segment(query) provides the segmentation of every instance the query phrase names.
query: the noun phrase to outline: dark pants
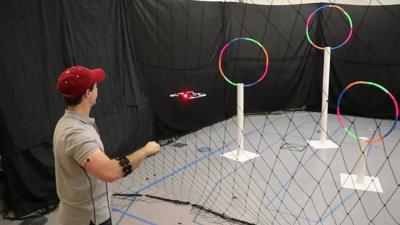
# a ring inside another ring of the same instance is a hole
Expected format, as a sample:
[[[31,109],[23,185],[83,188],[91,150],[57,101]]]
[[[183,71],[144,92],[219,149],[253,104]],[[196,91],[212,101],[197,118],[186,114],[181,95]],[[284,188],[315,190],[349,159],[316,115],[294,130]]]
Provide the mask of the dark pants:
[[[112,222],[110,217],[109,219],[99,225],[112,225]],[[95,224],[91,221],[89,225],[93,225]]]

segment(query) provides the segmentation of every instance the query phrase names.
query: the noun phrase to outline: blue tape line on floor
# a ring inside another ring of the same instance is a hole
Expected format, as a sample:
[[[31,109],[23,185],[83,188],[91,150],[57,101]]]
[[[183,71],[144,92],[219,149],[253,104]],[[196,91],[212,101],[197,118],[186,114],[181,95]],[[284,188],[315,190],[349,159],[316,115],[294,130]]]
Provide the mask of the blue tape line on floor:
[[[215,184],[213,188],[210,192],[206,199],[203,203],[202,205],[205,206],[207,203],[210,197],[213,193],[218,184],[219,183],[224,179],[230,175],[234,172],[237,171],[249,162],[251,161],[246,161],[248,162],[243,163],[240,167],[229,173],[222,178],[218,181]],[[295,127],[294,129],[288,132],[282,137],[281,137],[274,142],[267,148],[259,152],[260,154],[268,149],[270,149],[270,147],[274,145],[294,131],[296,130]],[[197,216],[198,218],[199,213],[198,212],[194,218],[193,218],[192,222],[196,222]],[[304,122],[298,126],[296,127],[300,127],[309,122],[304,121],[306,122]]]
[[[309,219],[315,221],[315,224],[321,223],[323,222],[331,216],[332,216],[334,212],[340,208],[345,202],[351,199],[356,193],[356,191],[354,191],[346,197],[345,196],[344,200],[339,203],[329,212],[323,215],[320,219],[317,220]],[[372,145],[369,145],[367,153],[367,159],[369,155],[370,154]],[[279,210],[279,213],[287,214],[290,215],[290,213],[288,213],[282,210]],[[376,133],[376,131],[375,131],[372,136],[371,139],[372,139],[375,137]],[[269,205],[265,207],[269,210]],[[336,131],[331,135],[333,136],[336,132]],[[314,152],[313,157],[315,154]],[[292,178],[288,179],[291,180]],[[307,163],[303,164],[306,165],[306,164]],[[276,195],[274,198],[275,199]],[[275,211],[277,211],[276,209]]]
[[[344,203],[352,198],[356,193],[355,189],[353,192],[346,197],[345,198],[342,202],[338,204],[328,213],[327,213],[321,217],[321,222],[322,222],[329,218],[336,210],[340,208],[341,205],[342,207]],[[368,159],[370,153],[372,148],[372,144],[370,144],[368,148],[367,155],[366,159],[367,158]],[[376,135],[376,131],[375,131],[372,136],[371,138],[372,140],[375,136]]]
[[[232,141],[225,144],[221,147],[207,154],[200,158],[195,160],[173,172],[154,181],[143,187],[139,189],[135,192],[133,193],[139,193],[155,185],[160,183],[168,178],[173,176],[187,168],[188,168],[201,161],[208,158],[212,155],[218,152],[224,148],[230,145],[236,141],[234,140],[232,140]],[[245,136],[248,135],[250,135],[256,132],[256,130],[254,130],[246,133],[245,132]],[[126,212],[128,211],[133,204],[133,200],[129,205],[125,211]],[[119,225],[120,222],[124,216],[124,214],[122,214],[117,223],[117,225]]]
[[[311,219],[307,217],[303,216],[298,216],[298,217],[295,215],[291,213],[290,213],[280,210],[279,211],[275,209],[267,208],[266,208],[268,211],[272,211],[277,212],[281,214],[285,214],[296,218],[308,221],[308,223],[312,222],[314,223],[318,223],[319,221]]]
[[[135,192],[133,193],[138,193],[143,191],[148,188],[157,184],[163,181],[167,178],[171,177],[179,172],[183,170],[178,169],[178,170],[173,172],[170,174],[163,177],[162,178],[155,181],[144,187],[143,187]],[[214,154],[222,149],[226,146],[231,144],[236,141],[234,140],[225,144],[220,148],[211,152],[204,156],[200,158],[202,160],[195,160],[190,163],[189,164],[192,165],[193,165],[198,162],[209,157],[210,155]],[[246,135],[244,136],[249,135],[257,131],[257,128],[256,130],[250,131],[244,134]],[[133,204],[133,200],[129,205],[125,211],[126,212],[130,209]],[[117,223],[117,225],[119,225],[120,222],[124,216],[122,214]],[[276,121],[282,118],[277,118],[279,119],[273,120]],[[184,166],[186,169],[188,164],[186,165]]]
[[[127,216],[134,219],[147,224],[152,225],[156,225],[158,224],[149,221],[145,219],[131,214],[118,209],[113,207],[112,210],[113,211],[117,212],[123,215],[123,216]],[[119,222],[116,224],[119,224],[120,220]]]

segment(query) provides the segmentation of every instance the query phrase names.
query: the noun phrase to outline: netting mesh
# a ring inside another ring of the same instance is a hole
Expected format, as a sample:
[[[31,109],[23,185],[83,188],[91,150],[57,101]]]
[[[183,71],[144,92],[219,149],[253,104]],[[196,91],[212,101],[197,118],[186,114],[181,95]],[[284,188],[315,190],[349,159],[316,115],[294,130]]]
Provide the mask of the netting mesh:
[[[259,157],[243,162],[228,159],[220,155],[238,147],[236,117],[213,125],[184,136],[162,147],[162,154],[145,161],[143,165],[131,175],[115,186],[114,192],[121,194],[142,194],[197,205],[228,218],[232,218],[252,224],[400,224],[400,216],[396,213],[400,203],[399,182],[399,129],[395,129],[383,142],[368,145],[365,154],[366,162],[366,176],[379,179],[383,192],[369,191],[345,188],[341,184],[351,177],[343,178],[345,174],[357,174],[359,165],[363,159],[358,142],[348,135],[340,126],[335,115],[329,114],[327,137],[338,145],[338,149],[314,149],[309,146],[308,141],[319,139],[321,130],[319,125],[320,113],[301,111],[284,111],[277,113],[270,113],[262,115],[249,115],[245,117],[244,136],[244,150],[258,153]],[[344,116],[349,128],[358,135],[370,138],[382,135],[391,127],[393,121],[349,116]],[[119,210],[126,211],[133,200],[126,196],[118,196],[118,204],[113,206]],[[377,186],[377,182],[370,182],[368,186]]]
[[[360,143],[343,130],[334,114],[328,114],[328,130],[322,130],[320,113],[296,109],[245,116],[243,133],[244,149],[260,156],[243,162],[224,158],[223,154],[238,148],[240,142],[237,138],[238,123],[235,117],[203,128],[195,132],[173,139],[162,146],[161,154],[146,160],[132,175],[124,179],[114,186],[113,210],[121,213],[118,224],[137,198],[144,195],[181,204],[191,204],[195,209],[194,223],[198,217],[220,217],[213,222],[220,223],[227,221],[250,224],[400,224],[400,216],[397,212],[400,205],[399,181],[400,175],[399,128],[394,129],[392,133],[381,142],[368,144],[364,155]],[[384,135],[392,126],[393,120],[368,118],[344,115],[344,121],[348,129],[358,136],[372,139]],[[299,6],[293,6],[293,12],[297,14],[289,33],[280,33],[277,24],[266,23],[260,40],[264,40],[268,29],[277,30],[276,35],[284,40],[282,59],[287,59],[295,55],[295,47],[291,45],[293,32],[300,27],[295,24],[306,22],[306,16],[299,14]],[[319,140],[322,132],[326,132],[328,139],[339,146],[333,149],[318,149],[310,146],[309,140]],[[231,19],[240,25],[240,30],[235,30],[239,37],[252,35],[243,22],[246,15],[246,4],[240,14],[232,14]],[[335,33],[335,27],[326,27],[327,20],[336,15],[331,9],[322,20],[322,32]],[[267,11],[260,8],[261,19],[269,20],[271,9]],[[387,62],[386,58],[382,58],[366,47],[369,53],[380,62]],[[355,25],[357,30],[363,26],[368,6],[360,22]],[[355,33],[354,40],[365,48],[365,43]],[[235,74],[238,69],[235,61],[228,74]],[[262,66],[262,55],[260,50],[257,56],[258,67]],[[364,174],[363,185],[354,176]],[[335,17],[344,27],[347,21],[343,18]],[[284,62],[276,71],[282,72],[286,66]],[[349,64],[344,63],[337,67],[341,70]],[[203,27],[203,15],[199,26]],[[191,18],[188,12],[186,22]],[[392,46],[398,43],[397,37]],[[309,45],[304,40],[302,45]],[[188,25],[183,32],[187,33]],[[329,43],[333,40],[322,40]],[[235,56],[239,55],[238,47]],[[362,187],[367,190],[356,189]]]

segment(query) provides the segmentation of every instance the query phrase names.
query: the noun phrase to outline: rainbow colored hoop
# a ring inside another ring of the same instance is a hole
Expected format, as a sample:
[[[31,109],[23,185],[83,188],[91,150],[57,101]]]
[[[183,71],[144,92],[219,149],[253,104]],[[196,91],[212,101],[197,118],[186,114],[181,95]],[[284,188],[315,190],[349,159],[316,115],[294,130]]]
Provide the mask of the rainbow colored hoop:
[[[349,22],[350,30],[348,35],[344,42],[339,45],[335,46],[336,47],[331,47],[331,50],[334,50],[339,48],[345,45],[350,39],[352,35],[353,31],[353,27],[352,20],[350,16],[344,9],[339,6],[335,5],[323,5],[315,10],[313,13],[311,13],[307,20],[306,25],[306,36],[310,44],[314,47],[321,50],[324,50],[324,47],[321,47],[315,44],[311,39],[309,33],[309,28],[310,22],[312,18],[316,13],[325,8],[329,7],[331,8],[335,8],[342,12],[347,18],[348,22]]]
[[[380,89],[390,96],[392,100],[395,107],[395,115],[394,122],[390,130],[384,135],[378,138],[372,139],[368,139],[367,142],[373,143],[381,141],[386,137],[393,131],[396,126],[399,114],[399,111],[397,102],[395,98],[387,89],[380,85],[372,82],[361,81],[358,81],[351,83],[340,93],[337,103],[337,109],[336,109],[339,122],[344,129],[346,130],[346,134],[348,133],[351,137],[357,140],[361,139],[360,138],[349,130],[345,125],[343,121],[343,119],[340,113],[340,106],[343,95],[346,93],[349,88],[356,85],[363,84],[374,86]]]
[[[265,57],[265,62],[266,64],[265,69],[262,75],[259,79],[252,83],[242,85],[245,87],[250,87],[260,82],[266,77],[269,67],[269,59],[268,54],[266,50],[259,42],[254,39],[250,38],[236,38],[232,40],[223,47],[219,55],[219,59],[218,64],[220,73],[227,82],[232,85],[237,86],[237,83],[234,82],[227,78],[222,68],[222,59],[225,51],[233,42],[244,40],[252,42],[258,45],[263,50]]]

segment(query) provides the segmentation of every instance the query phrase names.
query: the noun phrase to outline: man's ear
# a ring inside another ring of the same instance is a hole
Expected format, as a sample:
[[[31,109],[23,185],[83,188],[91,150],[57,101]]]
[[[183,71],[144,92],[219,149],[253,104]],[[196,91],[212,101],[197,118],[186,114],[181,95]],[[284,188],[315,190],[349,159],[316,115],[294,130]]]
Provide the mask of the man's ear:
[[[89,90],[91,89],[86,89],[85,94],[84,93],[85,97],[88,97],[89,96],[91,91]]]

